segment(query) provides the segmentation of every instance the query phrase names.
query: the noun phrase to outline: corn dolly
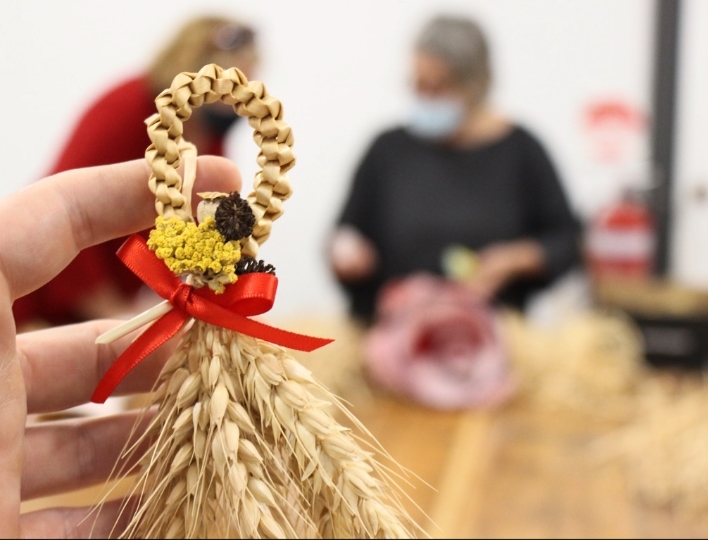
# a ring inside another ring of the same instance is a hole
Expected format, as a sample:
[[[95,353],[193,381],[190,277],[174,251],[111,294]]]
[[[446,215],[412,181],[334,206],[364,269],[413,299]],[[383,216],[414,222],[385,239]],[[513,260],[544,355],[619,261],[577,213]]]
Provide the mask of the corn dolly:
[[[249,317],[267,311],[273,303],[277,281],[272,266],[256,259],[259,247],[270,235],[272,224],[283,213],[283,203],[292,193],[286,173],[295,164],[292,129],[283,121],[281,103],[269,94],[261,82],[247,80],[240,70],[209,64],[196,73],[181,73],[156,99],[157,112],[146,121],[151,142],[145,154],[152,171],[148,184],[156,199],[157,220],[147,242],[138,235],[129,238],[118,253],[125,264],[166,300],[97,339],[104,344],[154,321],[107,371],[91,399],[104,402],[120,381],[144,357],[186,326],[181,342],[164,367],[151,398],[156,411],[136,443],[125,447],[121,462],[137,461],[133,469],[117,464],[118,477],[137,477],[123,510],[130,523],[114,533],[127,538],[411,537],[420,530],[405,513],[390,469],[381,464],[362,445],[367,439],[336,422],[331,409],[346,413],[358,428],[364,429],[336,398],[287,352],[286,348],[313,350],[329,341],[280,330]],[[195,220],[190,198],[196,171],[196,148],[182,138],[183,126],[195,108],[219,101],[232,105],[236,114],[247,117],[260,151],[253,191],[243,200],[238,193],[202,193]],[[184,178],[177,171],[183,164]]]

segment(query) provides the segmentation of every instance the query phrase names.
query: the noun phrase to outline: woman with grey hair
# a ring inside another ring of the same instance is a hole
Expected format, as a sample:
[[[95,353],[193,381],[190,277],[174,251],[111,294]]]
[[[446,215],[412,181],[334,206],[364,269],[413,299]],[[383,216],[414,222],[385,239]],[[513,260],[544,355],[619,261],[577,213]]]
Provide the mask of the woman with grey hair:
[[[329,252],[332,269],[349,297],[352,315],[371,321],[381,287],[390,281],[419,272],[443,275],[445,256],[452,246],[460,246],[476,254],[475,270],[466,277],[466,285],[485,301],[523,308],[528,298],[580,262],[578,246],[579,222],[573,214],[554,167],[544,147],[530,131],[497,113],[488,103],[491,75],[488,41],[477,23],[464,17],[437,16],[423,27],[414,44],[412,60],[414,102],[406,125],[390,129],[376,137],[357,168],[352,185],[333,234]]]

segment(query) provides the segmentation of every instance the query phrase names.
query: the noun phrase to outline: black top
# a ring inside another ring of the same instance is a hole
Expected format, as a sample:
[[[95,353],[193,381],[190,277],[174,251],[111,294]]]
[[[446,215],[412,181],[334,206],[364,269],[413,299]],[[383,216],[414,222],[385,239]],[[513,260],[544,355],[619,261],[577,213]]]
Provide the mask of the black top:
[[[338,223],[352,225],[372,241],[378,249],[380,262],[377,274],[365,283],[343,285],[349,296],[352,314],[368,319],[373,315],[377,290],[389,279],[421,270],[442,274],[441,259],[443,250],[451,244],[461,244],[476,250],[496,242],[527,238],[536,238],[545,249],[547,273],[543,278],[521,280],[500,291],[497,301],[523,309],[527,297],[579,262],[578,241],[579,223],[570,208],[555,169],[542,145],[534,136],[522,127],[514,127],[508,134],[495,142],[467,149],[453,148],[420,140],[401,128],[384,132],[375,139],[359,166]]]

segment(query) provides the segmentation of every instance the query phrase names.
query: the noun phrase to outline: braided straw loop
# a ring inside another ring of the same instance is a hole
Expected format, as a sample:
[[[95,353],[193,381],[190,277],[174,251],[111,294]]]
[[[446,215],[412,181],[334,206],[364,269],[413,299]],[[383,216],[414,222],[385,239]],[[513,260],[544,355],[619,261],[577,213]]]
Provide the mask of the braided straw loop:
[[[252,235],[242,240],[242,254],[256,258],[258,247],[269,237],[273,221],[283,213],[283,202],[293,193],[286,173],[296,164],[292,148],[294,140],[290,126],[282,120],[283,108],[279,100],[269,94],[261,81],[248,81],[241,71],[233,67],[225,70],[214,64],[209,64],[196,73],[183,72],[175,77],[170,88],[161,92],[155,100],[157,112],[146,121],[151,144],[146,151],[146,159],[152,170],[148,185],[156,198],[156,208],[158,215],[168,218],[176,217],[186,222],[194,221],[190,205],[191,183],[182,178],[177,170],[188,150],[195,153],[194,147],[183,138],[183,124],[190,118],[193,109],[219,101],[232,106],[235,113],[246,118],[254,131],[253,138],[260,150],[256,160],[260,169],[255,175],[254,190],[246,197],[257,219]]]

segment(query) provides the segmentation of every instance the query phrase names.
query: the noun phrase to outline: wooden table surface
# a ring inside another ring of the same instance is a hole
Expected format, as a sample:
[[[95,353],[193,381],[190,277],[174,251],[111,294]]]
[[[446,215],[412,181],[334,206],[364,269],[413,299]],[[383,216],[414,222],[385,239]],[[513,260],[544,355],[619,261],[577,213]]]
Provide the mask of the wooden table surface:
[[[354,412],[401,465],[416,473],[422,479],[406,490],[421,508],[408,504],[409,510],[434,538],[705,538],[708,534],[708,522],[673,514],[670,510],[646,507],[631,497],[625,485],[625,477],[617,465],[600,465],[590,457],[588,446],[597,436],[608,432],[609,426],[590,423],[573,415],[545,414],[520,401],[514,402],[495,412],[444,413],[427,410],[379,395],[367,398],[363,404],[354,404]]]

